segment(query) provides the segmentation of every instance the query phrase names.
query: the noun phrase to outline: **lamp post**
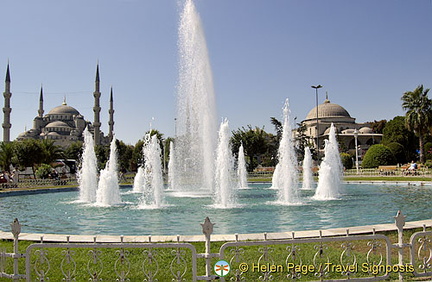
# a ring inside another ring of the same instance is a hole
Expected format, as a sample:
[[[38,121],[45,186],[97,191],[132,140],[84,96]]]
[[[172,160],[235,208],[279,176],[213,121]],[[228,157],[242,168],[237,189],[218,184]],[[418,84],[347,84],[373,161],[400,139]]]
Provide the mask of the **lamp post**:
[[[318,109],[318,89],[323,87],[322,85],[319,85],[315,86],[310,86],[315,89],[316,99],[316,137],[317,155],[317,162],[319,162],[319,130]]]
[[[355,155],[356,159],[355,163],[356,167],[356,173],[359,174],[358,156],[358,133],[357,129],[355,129],[353,135],[354,133],[355,143]]]

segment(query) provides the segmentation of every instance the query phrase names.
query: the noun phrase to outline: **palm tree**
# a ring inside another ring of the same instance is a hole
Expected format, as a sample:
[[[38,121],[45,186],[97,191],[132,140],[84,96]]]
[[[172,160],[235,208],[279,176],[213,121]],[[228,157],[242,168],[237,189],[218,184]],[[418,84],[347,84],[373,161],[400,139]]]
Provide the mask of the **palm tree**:
[[[47,139],[44,139],[40,141],[40,145],[42,150],[42,159],[39,161],[42,163],[49,164],[57,159],[65,158],[64,157],[64,152],[63,150],[59,145],[55,145],[55,141]]]
[[[428,93],[430,89],[423,89],[423,85],[419,85],[414,91],[408,91],[403,94],[402,98],[402,108],[407,111],[405,121],[406,126],[409,130],[414,132],[419,138],[420,160],[421,163],[424,163],[424,137],[429,131],[432,126],[432,100],[428,98]]]

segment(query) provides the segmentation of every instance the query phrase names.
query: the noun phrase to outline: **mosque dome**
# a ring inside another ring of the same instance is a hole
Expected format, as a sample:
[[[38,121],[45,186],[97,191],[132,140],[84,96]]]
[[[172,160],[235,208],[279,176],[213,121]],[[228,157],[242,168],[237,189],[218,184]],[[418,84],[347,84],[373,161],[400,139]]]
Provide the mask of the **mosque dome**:
[[[72,128],[69,125],[64,122],[60,121],[53,121],[46,125],[46,128]]]
[[[48,114],[51,115],[66,115],[64,114],[71,115],[80,115],[80,113],[74,108],[70,106],[69,106],[65,103],[63,103],[63,104],[52,109]]]
[[[331,103],[327,98],[322,104],[318,105],[318,118],[330,118],[334,117],[343,118],[350,118],[351,120],[351,117],[346,109],[341,106],[337,104]],[[315,106],[308,114],[306,118],[306,120],[312,120],[317,118],[317,110]]]
[[[373,132],[373,130],[369,127],[363,127],[359,129],[359,133],[364,134],[372,134]]]

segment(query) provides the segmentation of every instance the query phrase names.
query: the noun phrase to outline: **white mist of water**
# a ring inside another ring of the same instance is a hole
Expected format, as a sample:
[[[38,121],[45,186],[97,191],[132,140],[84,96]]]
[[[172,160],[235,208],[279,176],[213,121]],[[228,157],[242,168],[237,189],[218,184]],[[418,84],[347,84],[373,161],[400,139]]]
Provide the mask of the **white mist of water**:
[[[175,149],[174,142],[171,141],[170,144],[170,152],[168,166],[168,189],[173,190],[179,190],[177,189],[176,188],[176,183],[175,183],[177,171],[175,155]]]
[[[343,170],[343,168],[339,152],[337,139],[336,138],[336,132],[335,128],[333,124],[331,124],[329,135],[329,139],[325,141],[325,155],[323,160],[321,163],[319,171],[319,179],[317,189],[313,198],[317,200],[326,200],[337,199],[342,194],[341,181]]]
[[[230,143],[230,132],[229,127],[228,120],[224,120],[220,126],[218,143],[216,155],[215,176],[215,207],[222,208],[231,208],[236,206],[237,199],[236,198],[236,181],[234,181],[235,175],[234,162],[231,149]]]
[[[98,188],[96,195],[96,204],[100,206],[110,206],[114,205],[121,204],[121,200],[119,187],[118,180],[118,172],[117,155],[116,140],[114,137],[110,145],[110,152],[109,159],[106,164],[105,168],[100,173]]]
[[[214,152],[216,147],[217,129],[216,106],[212,74],[205,37],[200,18],[192,0],[186,0],[180,19],[178,44],[179,48],[179,80],[177,98],[176,139],[175,160],[178,162],[174,188],[179,191],[205,189],[209,191],[213,190],[214,170]]]
[[[151,136],[148,133],[145,138],[145,143],[143,148],[144,160],[144,172],[145,179],[143,187],[143,196],[141,199],[140,207],[160,208],[163,204],[164,198],[162,169],[161,156],[161,150],[159,142],[156,135]]]
[[[290,112],[288,99],[286,99],[283,109],[283,129],[278,152],[278,164],[272,180],[273,186],[278,189],[278,198],[277,203],[282,204],[299,204],[300,202],[298,191],[298,175],[297,160],[295,152],[294,143],[292,139],[292,131],[290,123]]]
[[[303,178],[302,189],[308,190],[313,189],[314,184],[312,168],[312,157],[311,152],[309,147],[305,147],[304,157],[303,164],[302,169],[303,167]]]
[[[279,176],[280,170],[280,166],[278,163],[275,167],[272,178],[272,186],[269,188],[274,189],[278,189]]]
[[[137,173],[134,178],[133,190],[131,190],[135,193],[142,193],[144,189],[145,175],[144,176],[145,172],[143,166],[139,166],[137,172]]]
[[[79,201],[84,202],[92,203],[96,201],[96,191],[98,186],[97,171],[97,160],[94,149],[94,143],[92,135],[86,127],[83,133],[84,137],[83,152],[81,159],[81,168],[79,172],[78,181],[80,194]]]
[[[245,158],[244,153],[244,148],[242,143],[241,146],[239,148],[237,165],[238,165],[237,169],[237,173],[239,178],[239,187],[242,188],[248,188],[247,179],[247,174]]]

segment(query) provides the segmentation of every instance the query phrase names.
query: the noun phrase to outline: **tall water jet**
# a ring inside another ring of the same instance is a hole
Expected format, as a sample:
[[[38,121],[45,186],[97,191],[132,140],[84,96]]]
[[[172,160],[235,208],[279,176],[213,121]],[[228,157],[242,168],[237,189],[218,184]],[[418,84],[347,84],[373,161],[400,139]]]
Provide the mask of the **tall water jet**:
[[[237,201],[236,196],[236,181],[234,181],[235,172],[234,167],[234,162],[231,149],[230,142],[230,132],[229,127],[228,120],[225,119],[220,126],[217,150],[216,154],[215,177],[215,206],[221,208],[230,208],[235,207]]]
[[[245,158],[244,153],[244,148],[242,143],[241,146],[239,148],[238,155],[237,168],[237,172],[239,179],[239,187],[242,188],[248,188],[247,179],[247,174]]]
[[[143,188],[143,195],[140,206],[143,207],[160,208],[163,204],[163,178],[162,173],[161,154],[161,150],[159,142],[156,135],[150,136],[150,134],[146,134],[145,141],[143,149],[144,159],[144,174],[145,178]]]
[[[97,171],[97,160],[94,149],[94,143],[92,135],[88,130],[87,126],[83,133],[84,137],[83,152],[81,159],[81,167],[79,171],[78,180],[80,194],[79,201],[83,202],[87,202],[91,203],[96,201],[96,191],[98,186]]]
[[[278,152],[278,163],[276,168],[276,172],[273,176],[272,182],[274,187],[278,189],[278,198],[277,203],[284,204],[296,204],[300,203],[298,192],[298,175],[297,160],[295,152],[294,143],[292,139],[292,131],[290,123],[290,112],[288,99],[286,99],[283,109],[283,124],[282,137],[280,141]]]
[[[313,198],[317,200],[327,200],[336,199],[340,196],[342,192],[341,185],[341,181],[343,169],[338,147],[338,143],[336,139],[336,130],[332,122],[330,129],[329,135],[329,139],[325,141],[325,155],[323,160],[321,163],[319,171],[319,177],[317,189]]]
[[[142,193],[144,189],[145,175],[145,171],[143,167],[143,165],[142,165],[140,166],[139,166],[136,174],[134,178],[134,182],[132,191],[135,193]]]
[[[119,191],[118,176],[117,151],[116,144],[116,140],[114,137],[110,145],[110,153],[109,158],[104,169],[100,173],[98,188],[96,195],[96,204],[102,206],[107,206],[116,205],[121,203],[120,190]]]
[[[312,165],[312,157],[311,152],[309,147],[305,147],[303,163],[302,167],[303,171],[303,178],[302,189],[313,189],[314,182],[313,178]]]
[[[176,141],[175,159],[178,163],[178,172],[175,176],[176,190],[205,189],[211,190],[213,186],[214,172],[214,152],[216,147],[217,133],[217,127],[216,108],[212,74],[205,37],[200,18],[197,12],[192,0],[186,0],[180,19],[178,44],[179,52],[179,80],[177,98]]]
[[[168,189],[172,190],[176,190],[176,183],[175,183],[177,171],[175,156],[175,151],[174,142],[171,141],[170,144],[170,150],[168,166]]]

